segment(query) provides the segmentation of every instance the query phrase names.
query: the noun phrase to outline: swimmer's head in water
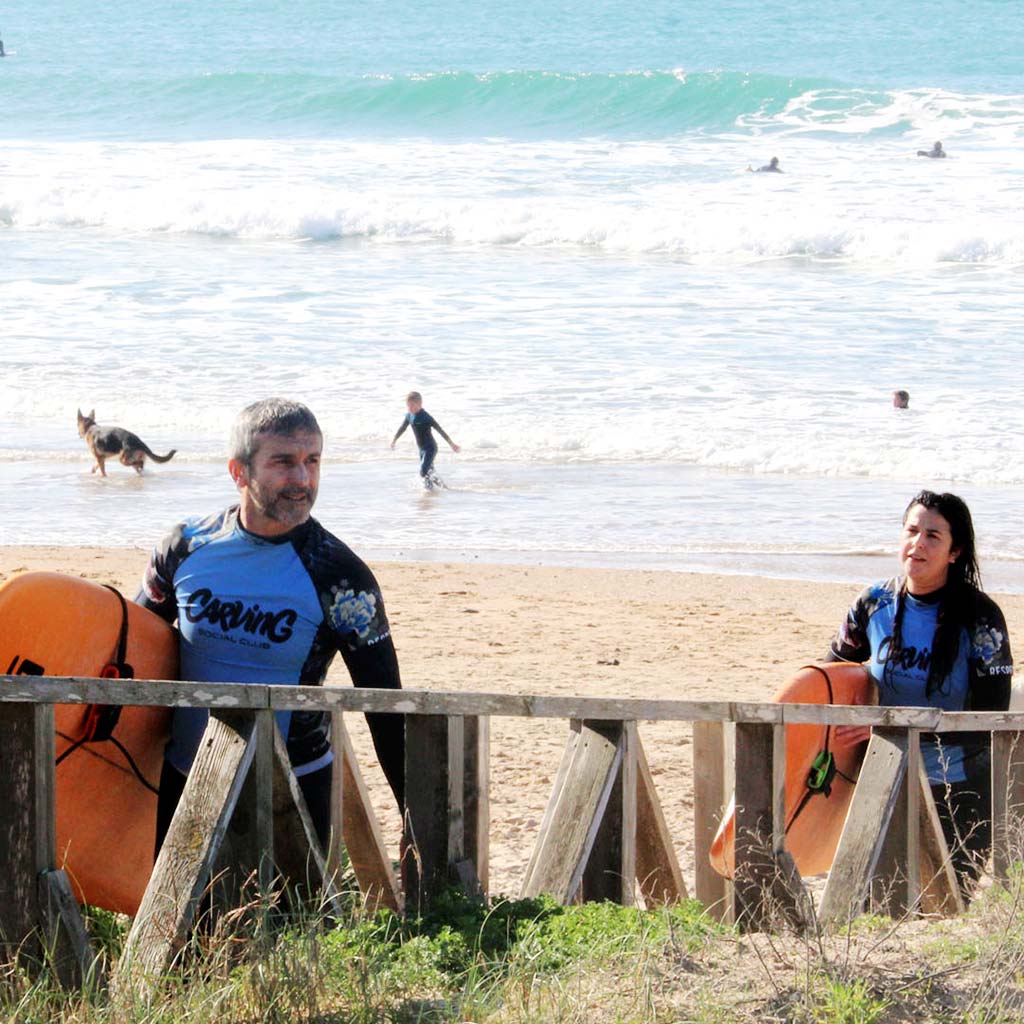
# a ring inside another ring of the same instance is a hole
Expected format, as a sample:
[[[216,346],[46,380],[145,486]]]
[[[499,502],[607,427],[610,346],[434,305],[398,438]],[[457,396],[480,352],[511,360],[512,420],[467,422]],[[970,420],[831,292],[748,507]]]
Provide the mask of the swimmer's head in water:
[[[779,163],[779,159],[777,156],[773,156],[770,161],[769,166],[773,168],[777,167]]]
[[[897,390],[892,392],[892,403],[894,408],[905,409],[909,407],[909,393],[905,390]]]

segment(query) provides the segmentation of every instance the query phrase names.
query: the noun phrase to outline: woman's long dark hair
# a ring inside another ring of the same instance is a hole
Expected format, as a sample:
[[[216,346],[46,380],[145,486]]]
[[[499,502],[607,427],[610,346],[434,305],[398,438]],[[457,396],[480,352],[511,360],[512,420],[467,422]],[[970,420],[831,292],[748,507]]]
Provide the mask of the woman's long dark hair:
[[[947,580],[939,607],[926,690],[928,697],[940,689],[952,671],[956,661],[963,629],[975,618],[978,594],[981,590],[981,577],[977,561],[973,523],[967,504],[956,495],[922,490],[910,501],[903,515],[904,524],[913,507],[920,506],[942,516],[950,526],[953,549],[960,549],[956,560],[950,565]],[[890,655],[884,668],[889,682],[902,646],[902,625],[906,593],[906,578],[900,584]]]

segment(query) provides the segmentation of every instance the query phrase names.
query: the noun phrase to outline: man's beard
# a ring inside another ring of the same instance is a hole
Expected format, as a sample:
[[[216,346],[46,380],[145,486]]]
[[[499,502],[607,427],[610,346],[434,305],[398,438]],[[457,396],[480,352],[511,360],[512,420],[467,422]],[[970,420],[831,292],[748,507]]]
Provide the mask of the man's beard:
[[[249,486],[250,495],[260,514],[269,519],[290,527],[301,525],[308,519],[317,496],[316,490],[306,487],[289,487],[272,493],[264,489],[254,481],[250,481]],[[286,494],[297,495],[304,494],[308,496],[308,501],[298,503],[282,496]]]

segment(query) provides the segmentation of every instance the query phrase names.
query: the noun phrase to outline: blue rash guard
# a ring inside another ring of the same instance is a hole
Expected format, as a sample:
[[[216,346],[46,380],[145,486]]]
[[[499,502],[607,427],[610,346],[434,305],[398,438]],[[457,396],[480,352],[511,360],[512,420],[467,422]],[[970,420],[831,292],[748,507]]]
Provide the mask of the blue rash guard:
[[[982,592],[974,592],[975,614],[972,622],[963,630],[953,670],[929,695],[927,688],[932,649],[943,591],[920,598],[902,591],[900,576],[868,586],[857,598],[831,645],[828,659],[865,663],[879,690],[879,703],[884,706],[932,706],[948,711],[975,710],[1007,710],[1013,666],[1005,619],[999,607]],[[983,740],[981,734],[951,734],[944,742],[935,738],[922,740],[921,751],[931,785],[965,782],[965,749]],[[902,624],[902,645],[894,657],[892,650],[893,628],[899,602],[906,602]]]
[[[279,538],[262,538],[242,528],[236,506],[211,516],[191,518],[179,524],[154,551],[137,601],[180,628],[181,677],[192,681],[320,685],[336,652],[340,651],[355,686],[400,689],[399,668],[380,591],[370,570],[348,547],[312,519]],[[324,712],[275,712],[296,776],[312,773],[332,762],[329,715]],[[378,757],[401,807],[404,797],[404,730],[401,715],[367,715]],[[189,771],[209,716],[205,709],[175,709],[165,759],[181,773]]]

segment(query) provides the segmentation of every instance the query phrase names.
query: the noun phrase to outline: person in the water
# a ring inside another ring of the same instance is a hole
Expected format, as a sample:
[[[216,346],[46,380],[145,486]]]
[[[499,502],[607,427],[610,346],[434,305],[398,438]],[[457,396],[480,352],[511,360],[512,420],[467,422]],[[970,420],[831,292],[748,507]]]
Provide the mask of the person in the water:
[[[943,148],[942,141],[936,141],[931,150],[927,151],[923,150],[918,150],[916,155],[931,158],[947,158],[947,153]]]
[[[892,391],[892,404],[895,409],[905,409],[909,408],[909,403],[910,399],[909,392],[903,389]]]
[[[457,454],[461,447],[453,441],[430,414],[423,409],[422,396],[419,392],[413,391],[407,395],[406,404],[408,412],[397,431],[391,443],[392,450],[407,428],[411,426],[418,446],[420,459],[420,475],[423,480],[425,488],[429,490],[436,486],[443,486],[434,471],[433,466],[438,450],[437,443],[432,431],[436,430]]]
[[[757,173],[766,172],[783,173],[779,165],[779,159],[777,156],[773,156],[768,164],[762,166],[757,169]]]

